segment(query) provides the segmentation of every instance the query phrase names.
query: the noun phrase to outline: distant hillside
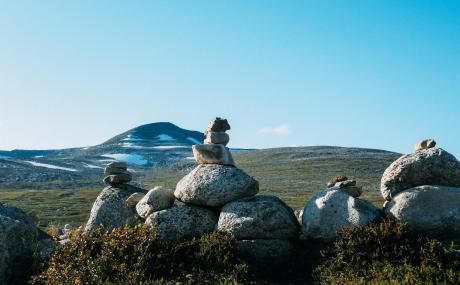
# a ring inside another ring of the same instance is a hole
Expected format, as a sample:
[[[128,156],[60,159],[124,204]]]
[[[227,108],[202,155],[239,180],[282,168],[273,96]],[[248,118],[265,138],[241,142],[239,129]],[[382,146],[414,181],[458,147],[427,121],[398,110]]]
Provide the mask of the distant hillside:
[[[44,189],[98,187],[102,186],[101,179],[104,166],[110,161],[119,160],[126,161],[129,165],[130,169],[142,176],[146,170],[156,166],[168,165],[192,158],[191,145],[203,142],[204,136],[201,132],[182,129],[171,123],[160,122],[140,126],[118,135],[99,145],[89,147],[54,150],[24,150],[0,151],[0,189],[23,188]]]

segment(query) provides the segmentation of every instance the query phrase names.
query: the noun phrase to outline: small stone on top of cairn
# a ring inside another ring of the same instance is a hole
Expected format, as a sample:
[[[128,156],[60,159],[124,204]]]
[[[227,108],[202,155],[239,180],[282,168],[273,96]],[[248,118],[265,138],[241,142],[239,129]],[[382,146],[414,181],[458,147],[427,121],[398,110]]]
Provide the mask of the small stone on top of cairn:
[[[414,148],[416,152],[417,151],[427,149],[434,148],[436,145],[436,141],[433,139],[426,139],[416,144]]]
[[[348,194],[353,197],[359,197],[362,193],[362,188],[357,186],[356,185],[356,181],[354,180],[349,179],[345,176],[340,175],[335,177],[329,182],[327,183],[327,187],[330,189],[338,189]]]
[[[194,145],[192,149],[195,159],[198,164],[215,164],[231,166],[235,166],[235,164],[231,154],[229,150],[226,146],[228,143],[230,138],[226,131],[231,128],[227,120],[218,117],[209,123],[209,124],[205,132],[206,138],[204,144],[198,145]]]
[[[132,180],[132,176],[131,174],[127,169],[127,165],[125,162],[117,161],[115,162],[109,163],[105,169],[104,174],[105,176],[103,180],[104,182],[105,183],[112,186],[116,186],[130,182]]]

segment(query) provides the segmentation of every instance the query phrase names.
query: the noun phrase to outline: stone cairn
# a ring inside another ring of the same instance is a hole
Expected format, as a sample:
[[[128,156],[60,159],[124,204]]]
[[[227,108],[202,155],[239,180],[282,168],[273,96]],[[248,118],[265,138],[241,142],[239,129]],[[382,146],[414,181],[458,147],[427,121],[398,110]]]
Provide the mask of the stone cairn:
[[[307,240],[318,240],[324,242],[329,242],[335,239],[338,231],[344,227],[349,227],[357,225],[365,225],[373,221],[379,216],[381,211],[370,203],[357,198],[362,194],[362,188],[357,186],[356,180],[351,180],[344,176],[340,175],[335,177],[325,185],[328,188],[315,194],[305,205],[303,209],[299,213],[299,221],[301,224],[301,230],[300,239]]]
[[[93,205],[90,216],[85,228],[85,232],[96,228],[101,227],[107,230],[124,226],[137,224],[140,220],[136,212],[135,207],[138,201],[144,196],[147,191],[145,190],[128,184],[132,179],[132,174],[127,170],[127,166],[126,162],[116,161],[108,164],[105,169],[103,182],[108,185],[99,195]]]
[[[460,239],[460,162],[451,154],[440,148],[436,148],[436,142],[432,139],[426,139],[416,144],[414,153],[404,155],[390,165],[383,174],[381,182],[381,194],[387,201],[384,205],[385,215],[403,221],[414,231],[445,239]]]

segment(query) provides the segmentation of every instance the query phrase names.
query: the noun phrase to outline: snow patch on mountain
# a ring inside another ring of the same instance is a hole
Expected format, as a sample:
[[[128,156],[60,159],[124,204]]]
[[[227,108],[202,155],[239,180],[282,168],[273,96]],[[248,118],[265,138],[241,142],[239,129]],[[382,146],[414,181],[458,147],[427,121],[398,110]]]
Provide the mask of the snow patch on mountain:
[[[162,141],[174,141],[176,140],[172,137],[168,135],[164,134],[161,134],[155,137],[155,139]]]
[[[35,161],[24,161],[28,163],[29,163],[34,166],[40,167],[44,167],[46,168],[62,170],[76,172],[77,170],[75,169],[63,167],[58,166],[50,164],[34,162]]]
[[[94,169],[103,169],[103,167],[95,165],[89,164],[85,164],[84,167]]]
[[[194,138],[192,137],[187,137],[186,139],[190,141],[195,144],[202,144],[202,142],[200,142]]]
[[[144,159],[144,157],[140,155],[136,154],[129,154],[116,153],[112,154],[104,154],[100,156],[105,157],[106,157],[114,159],[119,161],[123,161],[129,164],[140,165],[144,165],[148,163],[148,161]]]

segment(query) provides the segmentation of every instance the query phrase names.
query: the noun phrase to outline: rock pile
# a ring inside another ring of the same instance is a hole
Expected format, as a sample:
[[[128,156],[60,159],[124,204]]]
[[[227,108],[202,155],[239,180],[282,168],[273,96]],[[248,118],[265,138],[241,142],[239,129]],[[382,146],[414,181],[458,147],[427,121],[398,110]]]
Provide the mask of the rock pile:
[[[409,227],[418,232],[424,233],[443,238],[460,238],[460,162],[452,155],[443,149],[434,147],[437,143],[433,140],[424,140],[416,145],[415,152],[403,156],[394,162],[385,170],[381,182],[381,194],[388,201],[384,208],[386,215],[406,222]]]
[[[350,180],[345,176],[335,176],[331,181],[327,183],[327,188],[332,189],[338,189],[342,191],[355,198],[361,196],[362,192],[362,188],[357,186],[356,185],[356,181],[354,180]]]
[[[300,239],[306,239],[319,240],[325,242],[329,242],[335,239],[338,231],[344,227],[349,227],[357,225],[365,225],[373,221],[380,215],[381,211],[377,208],[368,202],[357,198],[361,195],[362,191],[360,187],[356,186],[356,180],[350,180],[344,176],[337,176],[327,184],[328,188],[315,194],[305,205],[302,212],[301,223],[301,232]]]
[[[93,205],[90,216],[85,228],[86,231],[92,230],[99,227],[109,230],[114,228],[137,224],[141,221],[135,210],[136,200],[140,200],[140,195],[145,194],[146,190],[128,184],[132,179],[132,175],[128,172],[126,163],[117,161],[107,165],[104,172],[105,176],[103,181],[110,186],[104,188],[97,198]]]

